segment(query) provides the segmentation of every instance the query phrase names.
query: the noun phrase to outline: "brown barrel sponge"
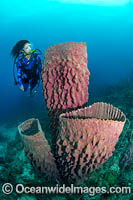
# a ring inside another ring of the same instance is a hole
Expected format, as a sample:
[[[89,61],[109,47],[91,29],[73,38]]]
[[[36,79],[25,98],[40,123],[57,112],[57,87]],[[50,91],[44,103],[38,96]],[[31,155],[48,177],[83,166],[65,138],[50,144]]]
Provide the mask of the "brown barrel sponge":
[[[64,110],[72,108],[72,109],[81,107],[82,106],[87,103],[88,99],[88,92],[89,76],[90,74],[87,68],[87,57],[86,44],[84,43],[68,42],[66,43],[58,44],[47,48],[45,52],[43,66],[42,75],[43,87],[43,91],[47,106],[48,109],[53,110]]]
[[[21,136],[22,140],[24,144],[24,149],[28,159],[29,159],[34,168],[39,172],[42,172],[40,173],[45,175],[44,176],[45,179],[50,181],[51,182],[55,182],[58,178],[59,180],[59,175],[55,162],[55,160],[52,153],[51,154],[51,149],[49,145],[47,140],[46,140],[44,132],[43,132],[40,124],[38,119],[36,119],[32,118],[32,119],[27,120],[18,126],[18,129]]]
[[[59,134],[57,142],[57,159],[59,166],[59,170],[64,180],[72,182],[74,181],[79,182],[83,180],[87,177],[87,174],[98,168],[103,163],[111,156],[119,136],[123,129],[126,120],[126,116],[117,108],[111,105],[106,103],[98,102],[88,107],[76,110],[71,112],[65,113],[60,115],[60,121]]]

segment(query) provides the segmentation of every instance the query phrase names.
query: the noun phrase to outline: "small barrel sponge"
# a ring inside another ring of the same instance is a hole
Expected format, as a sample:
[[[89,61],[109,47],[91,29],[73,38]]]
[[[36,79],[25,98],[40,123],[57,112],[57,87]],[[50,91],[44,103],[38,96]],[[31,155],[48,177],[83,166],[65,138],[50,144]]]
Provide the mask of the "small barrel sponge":
[[[89,76],[90,74],[87,68],[87,58],[86,45],[87,44],[83,43],[67,42],[69,43],[65,43],[54,45],[48,48],[45,52],[43,68],[42,72],[43,90],[44,96],[47,104],[47,108],[51,110],[65,110],[71,108],[75,109],[80,107],[87,103],[88,99],[88,92]]]
[[[38,119],[36,119],[32,118],[23,122],[23,123],[18,126],[18,129],[24,145],[24,149],[28,159],[29,159],[36,171],[41,172],[41,174],[44,174],[45,179],[49,181],[50,182],[57,182],[55,181],[59,178],[59,174],[58,171],[56,167],[55,160],[51,152],[51,150],[47,140],[46,140],[44,132],[43,132],[40,124]]]
[[[59,134],[57,142],[57,159],[61,176],[67,181],[71,183],[75,181],[81,183],[86,177],[87,179],[87,174],[98,168],[103,163],[111,156],[119,136],[123,129],[126,120],[126,116],[117,108],[109,104],[98,102],[90,106],[70,112],[61,114],[59,119],[60,121]]]

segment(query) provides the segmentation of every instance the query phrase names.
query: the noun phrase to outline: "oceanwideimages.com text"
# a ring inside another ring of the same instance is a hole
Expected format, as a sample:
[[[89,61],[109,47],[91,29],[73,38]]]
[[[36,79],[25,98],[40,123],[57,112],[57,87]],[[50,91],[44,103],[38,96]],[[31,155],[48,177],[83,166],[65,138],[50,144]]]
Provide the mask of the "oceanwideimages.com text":
[[[72,184],[69,186],[67,186],[64,184],[61,186],[57,184],[55,185],[57,186],[49,186],[51,187],[45,186],[35,186],[37,187],[31,186],[25,186],[22,184],[18,184],[15,186],[9,183],[5,183],[2,187],[3,194],[4,193],[9,195],[14,191],[18,194],[24,194],[22,193],[29,194],[71,194],[88,194],[91,196],[93,196],[99,193],[106,194],[104,193],[112,194],[116,193],[117,194],[121,193],[124,194],[130,194],[131,192],[131,187],[110,187],[107,191],[107,188],[105,187],[87,187],[75,186]]]

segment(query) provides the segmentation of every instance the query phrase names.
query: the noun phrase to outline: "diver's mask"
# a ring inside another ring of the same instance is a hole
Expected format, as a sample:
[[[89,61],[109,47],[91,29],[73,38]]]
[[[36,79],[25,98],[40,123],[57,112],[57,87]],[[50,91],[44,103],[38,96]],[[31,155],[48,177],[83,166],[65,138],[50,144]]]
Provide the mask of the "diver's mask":
[[[35,49],[33,43],[27,43],[25,44],[23,49],[26,54],[29,55],[34,53],[35,52],[40,55],[42,54],[41,50],[37,49]]]
[[[30,54],[33,49],[33,44],[31,43],[27,43],[25,44],[23,49],[26,54]]]

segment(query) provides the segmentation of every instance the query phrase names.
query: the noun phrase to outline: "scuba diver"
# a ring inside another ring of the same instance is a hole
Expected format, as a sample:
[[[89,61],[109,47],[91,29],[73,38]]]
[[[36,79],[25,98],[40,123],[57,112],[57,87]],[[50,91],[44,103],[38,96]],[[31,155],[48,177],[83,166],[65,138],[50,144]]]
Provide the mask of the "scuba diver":
[[[30,89],[30,96],[31,96],[37,91],[33,91],[34,88],[38,85],[39,85],[41,74],[42,67],[41,58],[40,56],[41,52],[39,49],[31,49],[31,45],[29,41],[27,40],[19,40],[13,48],[11,52],[12,56],[15,58],[14,61],[13,72],[15,85],[19,84],[19,89],[25,92],[29,87]],[[15,72],[15,66],[16,64],[17,72],[17,79],[16,81]]]

